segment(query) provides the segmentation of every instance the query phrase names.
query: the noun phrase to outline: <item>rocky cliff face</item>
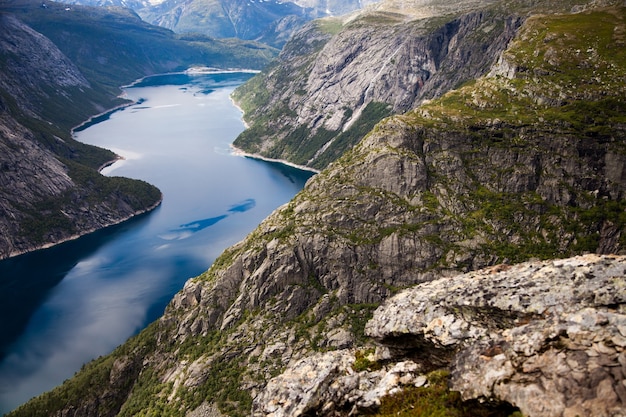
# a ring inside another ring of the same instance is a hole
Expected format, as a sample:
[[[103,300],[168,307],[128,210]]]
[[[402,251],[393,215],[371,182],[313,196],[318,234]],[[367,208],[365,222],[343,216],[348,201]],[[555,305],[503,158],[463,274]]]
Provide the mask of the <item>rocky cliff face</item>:
[[[385,2],[356,16],[316,21],[294,36],[282,51],[278,62],[252,81],[239,89],[234,96],[246,112],[245,117],[251,127],[235,141],[235,145],[248,152],[322,169],[352,146],[384,116],[405,111],[428,99],[439,96],[448,90],[485,73],[505,47],[522,21],[521,17],[495,7],[488,8],[489,2],[450,2],[405,2],[403,7],[393,2]]]
[[[129,415],[156,410],[177,415],[250,415],[342,415],[374,412],[387,403],[387,394],[397,393],[402,401],[414,401],[402,384],[440,389],[446,403],[462,408],[476,405],[463,401],[475,398],[502,405],[501,416],[518,407],[528,416],[585,414],[618,415],[623,409],[623,323],[624,317],[623,258],[591,257],[511,267],[507,265],[535,258],[562,258],[586,252],[619,253],[625,244],[626,124],[624,34],[626,30],[626,8],[622,7],[578,9],[575,14],[529,16],[486,75],[413,110],[381,121],[360,143],[312,179],[292,201],[275,212],[242,242],[227,250],[206,273],[188,283],[172,301],[161,319],[108,357],[93,363],[66,385],[17,411],[14,415],[37,415],[38,410],[58,409],[58,415]],[[533,395],[554,400],[547,409],[536,408],[528,399]],[[447,390],[445,372],[429,373],[440,368],[447,369],[457,396]],[[393,294],[397,296],[366,325],[376,308]],[[505,264],[489,271],[462,276],[457,274]],[[405,319],[394,319],[393,309],[403,309]],[[375,341],[387,347],[369,352]],[[308,45],[313,50],[318,39],[310,36]],[[400,293],[401,289],[417,285],[410,293]],[[541,366],[555,358],[554,366]]]
[[[450,371],[450,388],[459,392],[465,400],[478,399],[492,401],[490,412],[494,412],[494,402],[501,402],[498,407],[504,414],[514,410],[501,403],[515,404],[524,416],[623,416],[626,408],[626,350],[626,295],[624,291],[626,258],[622,257],[588,255],[555,261],[533,262],[513,266],[503,265],[455,277],[439,279],[402,292],[386,301],[375,313],[366,326],[366,333],[377,341],[376,351],[342,350],[317,354],[291,363],[283,373],[270,381],[254,402],[254,415],[274,416],[329,415],[355,415],[376,408],[387,401],[390,394],[408,390],[425,393],[434,390],[433,365],[446,364]],[[481,407],[474,403],[474,412]]]
[[[23,23],[13,15],[3,13],[0,17],[2,21],[1,30],[2,52],[7,61],[3,66],[3,75],[0,85],[5,91],[10,91],[18,106],[24,111],[33,116],[44,111],[44,105],[42,97],[48,97],[56,89],[61,90],[67,88],[90,88],[90,84],[79,70],[50,40]],[[26,67],[30,71],[23,71]]]

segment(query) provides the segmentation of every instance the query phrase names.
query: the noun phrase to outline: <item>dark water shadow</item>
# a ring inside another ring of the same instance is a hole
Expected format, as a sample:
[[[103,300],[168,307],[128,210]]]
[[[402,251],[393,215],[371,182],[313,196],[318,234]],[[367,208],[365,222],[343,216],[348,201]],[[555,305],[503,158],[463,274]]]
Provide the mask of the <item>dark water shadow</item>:
[[[0,317],[12,319],[0,321],[0,361],[6,357],[9,348],[19,337],[24,331],[32,315],[40,306],[52,289],[63,280],[70,271],[82,260],[90,256],[104,245],[130,230],[136,228],[147,221],[152,212],[135,217],[121,224],[109,227],[89,234],[72,241],[67,242],[48,248],[0,261]]]
[[[220,221],[228,217],[230,214],[241,213],[245,212],[255,207],[256,203],[255,199],[250,198],[231,206],[227,211],[227,213],[217,216],[195,220],[191,222],[180,225],[178,228],[172,229],[165,233],[159,235],[160,238],[166,240],[179,240],[188,238],[193,234],[214,225]]]
[[[251,156],[247,156],[244,158],[254,161],[259,164],[270,167],[273,172],[285,177],[292,183],[304,186],[307,180],[316,175],[316,172],[297,168],[278,161],[270,161],[257,158]]]
[[[198,220],[182,225],[178,228],[173,231],[185,231],[187,230],[195,232],[199,231],[211,226],[228,217],[227,215],[221,215],[219,216]]]
[[[245,200],[240,203],[233,205],[229,210],[228,208],[228,212],[233,213],[240,213],[245,212],[255,207],[256,203],[255,199],[250,198]]]

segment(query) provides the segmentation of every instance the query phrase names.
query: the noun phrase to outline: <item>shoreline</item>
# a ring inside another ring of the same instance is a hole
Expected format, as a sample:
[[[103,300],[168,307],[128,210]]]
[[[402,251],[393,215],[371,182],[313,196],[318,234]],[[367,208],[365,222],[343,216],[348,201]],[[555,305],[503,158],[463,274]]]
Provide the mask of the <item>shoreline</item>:
[[[310,167],[293,163],[286,160],[270,158],[257,154],[248,153],[237,147],[231,142],[229,146],[233,155],[238,156],[265,161],[268,162],[278,163],[298,169],[311,172],[318,175],[321,171]],[[249,125],[244,119],[245,112],[238,104],[234,99],[231,94],[229,98],[234,107],[240,111],[242,115],[240,119],[244,125],[245,129],[249,129]]]
[[[259,155],[246,152],[238,148],[231,143],[230,145],[231,153],[235,156],[245,157],[253,159],[260,160],[267,162],[279,163],[294,168],[305,171],[313,172],[315,174],[319,174],[321,171],[313,168],[293,163],[286,160],[270,158]]]
[[[148,78],[157,76],[181,74],[198,75],[229,73],[252,73],[256,74],[261,72],[260,70],[248,69],[221,69],[210,67],[193,67],[183,71],[172,72],[147,75],[136,80],[127,85],[123,85],[119,87],[122,90],[126,88],[131,88]],[[70,134],[73,136],[76,130],[82,128],[91,123],[97,118],[112,114],[118,111],[134,105],[141,104],[141,100],[136,101],[132,101],[125,98],[125,94],[123,91],[117,98],[129,101],[113,107],[91,116],[86,120],[75,126],[70,129]],[[233,101],[236,107],[242,111],[238,105]]]
[[[162,193],[160,197],[154,204],[141,210],[138,210],[131,214],[117,219],[109,223],[93,228],[87,229],[53,242],[49,242],[23,250],[18,250],[10,252],[5,256],[0,255],[0,261],[10,259],[22,255],[46,249],[71,241],[78,239],[86,235],[111,227],[116,226],[139,216],[150,213],[159,207],[162,204],[164,197]],[[149,75],[136,80],[131,84],[120,86],[120,89],[129,88],[145,79],[149,77],[172,74],[196,74],[201,75],[215,73],[234,73],[238,72],[253,73],[261,72],[259,70],[245,69],[227,69],[227,70],[205,67],[199,67],[196,70],[192,68],[184,71]],[[117,98],[128,101],[91,116],[84,121],[70,129],[70,135],[75,139],[75,134],[78,129],[84,128],[99,118],[110,115],[116,112],[141,103],[141,101],[132,101],[125,98],[124,91]],[[102,164],[97,170],[99,173],[106,168],[121,160],[126,159],[122,156],[115,154],[115,158]]]
[[[245,129],[249,129],[249,125],[248,124],[244,119],[245,112],[238,104],[234,99],[231,94],[230,96],[229,94],[229,99],[234,107],[240,111],[241,112],[241,116],[240,119],[242,122],[245,128]]]
[[[41,250],[45,250],[58,245],[75,240],[92,233],[112,227],[120,225],[123,223],[142,215],[147,214],[155,210],[162,204],[164,197],[162,193],[160,199],[150,206],[144,209],[135,211],[134,213],[102,226],[82,231],[79,233],[66,237],[54,242],[49,242],[33,248],[20,251],[15,251],[10,253],[5,257],[0,257],[0,261],[2,261]]]
[[[129,100],[124,98],[124,94],[120,94],[117,98],[121,99],[129,101],[99,113],[91,116],[86,120],[75,126],[70,129],[70,133],[75,140],[75,133],[78,129],[87,128],[90,123],[94,123],[94,120],[105,116],[109,116],[116,112],[124,109],[131,106],[138,104],[138,102]]]
[[[97,171],[100,173],[106,168],[111,166],[117,162],[125,159],[127,159],[122,156],[116,154],[116,157],[111,160],[104,163],[99,167],[98,167]]]
[[[120,86],[121,89],[127,88],[131,88],[148,78],[153,77],[168,75],[179,75],[183,74],[192,75],[223,74],[236,73],[252,73],[256,74],[262,71],[259,70],[249,69],[221,69],[209,67],[192,67],[185,70],[165,73],[154,74],[145,76],[138,79],[127,85]]]
[[[144,209],[135,212],[129,215],[98,227],[81,231],[79,233],[66,237],[54,242],[47,242],[42,245],[23,250],[14,251],[5,256],[0,256],[0,261],[52,247],[66,242],[78,239],[88,234],[110,227],[118,225],[143,214],[147,214],[159,207],[162,204],[164,197],[162,193],[160,199],[152,205]],[[129,88],[147,78],[155,76],[171,74],[195,74],[200,75],[216,73],[235,73],[239,72],[250,73],[258,73],[258,70],[246,69],[235,69],[223,70],[205,67],[207,69],[189,69],[185,71],[150,75],[141,78],[128,85],[119,87],[122,89]],[[140,101],[132,101],[124,98],[124,92],[117,97],[129,101],[91,116],[87,119],[76,126],[70,129],[70,133],[75,140],[76,130],[83,128],[101,117],[107,116],[131,106],[140,104]],[[271,162],[278,163],[298,169],[308,171],[315,173],[321,172],[309,167],[294,164],[288,161],[268,158],[259,155],[251,154],[237,148],[231,143],[230,146],[233,155],[245,157]],[[121,160],[126,160],[123,156],[115,154],[115,158],[102,164],[97,170],[99,173],[106,168]],[[230,96],[231,103],[244,114],[244,112]],[[245,127],[249,128],[242,117],[241,119]]]

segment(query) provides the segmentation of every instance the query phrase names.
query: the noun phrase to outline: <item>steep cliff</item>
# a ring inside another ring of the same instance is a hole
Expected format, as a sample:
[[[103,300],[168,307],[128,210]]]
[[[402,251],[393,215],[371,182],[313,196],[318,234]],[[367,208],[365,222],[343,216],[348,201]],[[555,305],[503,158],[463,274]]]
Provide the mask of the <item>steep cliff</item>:
[[[71,140],[67,132],[41,118],[50,114],[54,105],[63,106],[69,112],[76,106],[71,100],[85,100],[91,85],[76,67],[53,43],[12,16],[2,14],[0,18],[0,48],[3,60],[0,84],[0,185],[1,202],[0,207],[0,259],[64,240],[122,221],[152,208],[161,200],[160,191],[144,182],[121,179],[107,179],[98,174],[94,168],[116,157],[111,152],[85,146]]]
[[[576,343],[592,338],[600,350],[613,341],[604,354],[612,373],[622,359],[624,299],[622,258],[603,276],[604,260],[593,260],[599,270],[568,270],[554,280],[589,278],[588,287],[563,282],[569,293],[527,274],[516,273],[505,279],[483,279],[480,286],[466,284],[482,274],[451,278],[461,272],[537,258],[561,258],[586,252],[619,253],[625,244],[626,138],[626,58],[625,54],[626,7],[578,8],[576,13],[528,16],[486,75],[402,115],[384,119],[360,143],[313,178],[293,200],[272,214],[248,238],[224,252],[206,273],[187,283],[171,302],[162,318],[112,354],[91,364],[66,384],[17,410],[13,415],[133,415],[153,412],[175,415],[287,415],[342,415],[374,412],[389,390],[381,388],[362,402],[347,389],[357,383],[384,381],[391,390],[394,378],[422,385],[444,379],[422,374],[448,365],[459,354],[451,379],[463,397],[501,401],[506,414],[517,406],[530,416],[539,415],[515,392],[525,378],[547,379],[514,360],[523,351],[544,361]],[[417,285],[416,301],[435,285],[440,291],[423,323],[405,323],[407,339],[393,327],[388,337],[366,324],[382,301],[406,287]],[[394,348],[410,348],[411,363],[385,368],[390,376],[332,378],[341,370],[360,372],[380,359],[361,354],[373,343],[369,336],[394,344]],[[623,380],[623,374],[606,375],[604,364],[595,375],[581,356],[579,365],[567,362],[570,369],[594,376],[619,412],[623,407],[622,391],[613,386]],[[539,341],[539,318],[557,326],[580,323],[571,333],[558,333],[566,347],[550,335]],[[493,376],[483,355],[501,362],[508,372]],[[545,397],[566,392],[554,384],[542,385]],[[306,397],[312,400],[294,412],[280,411]],[[511,341],[507,325],[530,336]],[[288,390],[298,385],[310,388],[294,397]],[[592,287],[596,301],[578,292]],[[540,309],[534,298],[552,303],[548,309]],[[467,382],[468,369],[483,385]],[[489,339],[494,342],[493,356],[485,355]],[[447,345],[457,331],[468,336]],[[584,264],[589,261],[573,260],[551,265]],[[532,392],[532,380],[518,392]],[[585,399],[602,397],[596,392],[586,392]],[[465,408],[462,397],[449,402]],[[448,289],[454,297],[444,306]],[[539,268],[536,263],[516,270]],[[496,308],[505,311],[494,320]],[[479,338],[488,332],[492,339]]]
[[[312,23],[292,38],[282,51],[277,62],[252,81],[237,90],[233,96],[245,111],[245,118],[250,127],[237,138],[235,145],[247,152],[318,168],[324,167],[351,147],[381,119],[390,114],[403,112],[428,99],[439,96],[448,90],[485,73],[504,48],[523,19],[509,10],[489,6],[491,1],[463,2],[420,1],[404,3],[400,6],[394,2],[384,2],[355,16],[326,19]]]
[[[377,340],[377,349],[346,349],[316,354],[290,364],[280,376],[272,379],[254,402],[256,414],[276,417],[318,414],[354,414],[383,408],[383,415],[393,415],[408,406],[407,399],[413,398],[417,415],[510,415],[517,408],[526,416],[622,416],[626,408],[625,367],[626,330],[624,257],[587,255],[562,260],[542,262],[536,261],[513,266],[503,265],[454,277],[441,279],[404,291],[388,300],[376,311],[366,327],[366,333]],[[430,371],[443,363],[448,366],[450,374]],[[446,392],[448,378],[452,389],[461,393]],[[484,400],[463,404],[462,400]],[[468,414],[455,414],[462,409]]]

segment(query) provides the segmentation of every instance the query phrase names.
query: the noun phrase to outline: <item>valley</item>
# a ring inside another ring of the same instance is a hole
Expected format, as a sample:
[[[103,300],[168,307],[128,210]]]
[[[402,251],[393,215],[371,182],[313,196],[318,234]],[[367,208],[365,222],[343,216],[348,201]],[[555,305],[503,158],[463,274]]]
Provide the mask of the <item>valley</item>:
[[[626,56],[626,9],[622,1],[534,0],[471,1],[389,0],[348,15],[327,17],[304,24],[260,73],[232,93],[248,126],[233,144],[250,154],[292,162],[320,170],[291,200],[268,216],[244,239],[226,249],[206,271],[187,281],[157,320],[109,354],[87,364],[75,377],[15,410],[10,416],[60,415],[79,416],[169,415],[174,416],[421,415],[409,410],[429,395],[432,415],[462,415],[482,402],[494,416],[622,416],[626,407],[624,359],[626,311],[623,271],[626,218]]]

